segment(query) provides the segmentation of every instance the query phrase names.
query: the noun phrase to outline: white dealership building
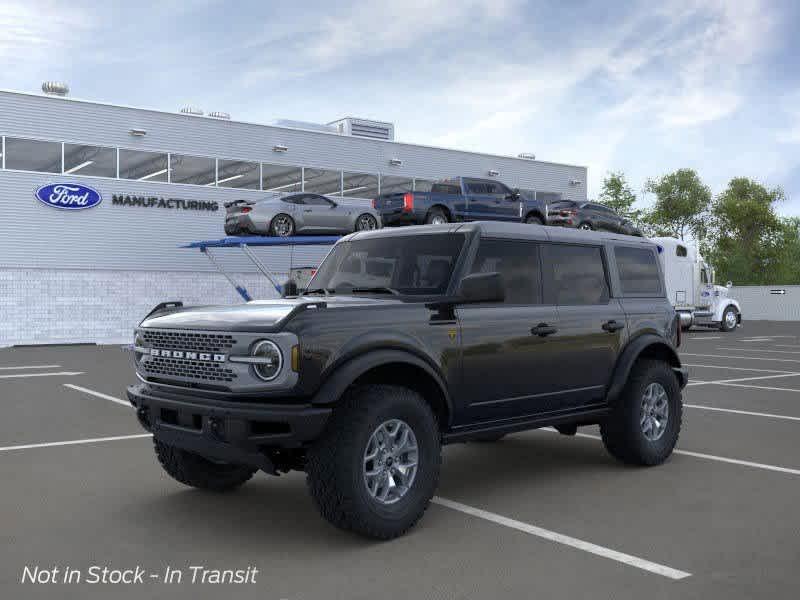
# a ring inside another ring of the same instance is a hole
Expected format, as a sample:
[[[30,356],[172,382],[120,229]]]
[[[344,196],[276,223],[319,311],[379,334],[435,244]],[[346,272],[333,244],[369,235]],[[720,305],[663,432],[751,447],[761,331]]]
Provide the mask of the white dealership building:
[[[0,90],[0,128],[2,159],[0,173],[0,304],[0,345],[91,342],[114,343],[129,341],[132,328],[153,305],[169,299],[193,304],[241,302],[240,297],[199,251],[178,248],[191,241],[223,238],[224,202],[241,198],[259,198],[266,191],[308,191],[369,200],[384,191],[428,190],[433,180],[453,176],[494,177],[508,185],[534,191],[549,198],[586,199],[587,168],[536,160],[531,156],[509,157],[396,142],[392,123],[350,118],[323,125],[283,120],[268,125],[237,121],[225,113],[186,108],[174,113],[69,98],[64,85],[44,84],[44,95]],[[276,272],[286,272],[290,266],[314,266],[328,250],[322,246],[264,249],[260,255]],[[80,210],[61,210],[38,199],[36,190],[60,186],[91,188],[99,196]],[[235,249],[216,254],[228,269],[236,273],[255,297],[274,297],[275,291]]]

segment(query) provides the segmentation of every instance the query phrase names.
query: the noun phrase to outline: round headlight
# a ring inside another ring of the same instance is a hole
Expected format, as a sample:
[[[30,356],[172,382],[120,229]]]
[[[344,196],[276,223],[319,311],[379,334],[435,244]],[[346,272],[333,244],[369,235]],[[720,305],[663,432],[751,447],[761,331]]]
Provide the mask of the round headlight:
[[[276,344],[268,340],[262,340],[253,347],[252,353],[253,357],[260,359],[258,363],[253,364],[254,371],[259,378],[265,381],[270,381],[276,378],[281,371],[283,358],[280,350]]]

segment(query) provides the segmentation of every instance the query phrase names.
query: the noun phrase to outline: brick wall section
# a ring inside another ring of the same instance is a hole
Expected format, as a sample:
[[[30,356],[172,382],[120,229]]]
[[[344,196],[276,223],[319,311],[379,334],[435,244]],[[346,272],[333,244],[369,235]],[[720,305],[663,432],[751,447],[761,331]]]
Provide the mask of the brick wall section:
[[[0,347],[27,344],[90,343],[131,343],[133,329],[145,314],[161,301],[180,300],[187,304],[237,304],[243,301],[227,280],[221,274],[176,272],[81,270],[3,269],[0,273]],[[264,276],[252,274],[234,274],[255,299],[276,298],[277,294]]]

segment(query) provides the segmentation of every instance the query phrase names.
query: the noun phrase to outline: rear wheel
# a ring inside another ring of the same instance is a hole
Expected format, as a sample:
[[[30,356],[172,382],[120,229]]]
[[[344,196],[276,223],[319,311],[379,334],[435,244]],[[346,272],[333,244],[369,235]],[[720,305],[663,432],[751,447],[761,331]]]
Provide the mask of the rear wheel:
[[[322,516],[335,526],[377,539],[390,539],[403,534],[421,518],[428,506],[438,483],[441,456],[440,437],[436,418],[430,407],[420,395],[406,388],[386,385],[367,385],[350,389],[336,408],[323,434],[309,450],[306,467],[308,489]]]
[[[579,224],[578,229],[583,230],[593,230],[591,223],[587,222],[583,222]]]
[[[248,481],[256,470],[248,466],[213,461],[154,439],[155,453],[164,470],[174,479],[187,486],[220,492],[230,491],[239,487]]]
[[[544,223],[542,219],[542,218],[537,215],[528,215],[525,221],[528,224],[532,224],[543,225]]]
[[[293,235],[295,228],[295,224],[292,218],[288,215],[282,213],[273,217],[270,226],[270,233],[276,237],[287,237]]]
[[[602,439],[608,451],[617,459],[628,464],[643,465],[655,465],[663,463],[671,454],[677,442],[682,422],[682,404],[680,387],[676,377],[669,364],[663,361],[641,360],[634,365],[624,390],[614,403],[611,412],[601,424]]]
[[[432,208],[428,213],[426,217],[426,223],[431,224],[445,224],[449,222],[448,216],[442,209],[438,208]]]
[[[370,214],[366,213],[359,216],[356,221],[355,228],[356,231],[363,231],[374,230],[378,228],[377,218]]]
[[[722,320],[720,326],[721,331],[725,332],[729,332],[735,330],[738,325],[738,314],[736,310],[733,306],[728,306],[723,313]]]

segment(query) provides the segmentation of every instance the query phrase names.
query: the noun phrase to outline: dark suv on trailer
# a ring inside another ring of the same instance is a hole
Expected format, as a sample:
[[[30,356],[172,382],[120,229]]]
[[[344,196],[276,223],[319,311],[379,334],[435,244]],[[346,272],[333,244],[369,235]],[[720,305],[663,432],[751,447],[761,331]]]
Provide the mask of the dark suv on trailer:
[[[681,391],[688,377],[675,351],[680,335],[674,310],[666,297],[655,244],[636,238],[529,225],[479,222],[467,224],[433,225],[350,234],[335,244],[303,296],[220,307],[182,307],[179,302],[160,305],[136,328],[134,349],[138,383],[127,391],[141,424],[154,434],[155,452],[165,471],[186,485],[222,491],[237,488],[260,469],[270,474],[304,469],[311,494],[323,516],[337,526],[380,539],[402,534],[421,517],[434,493],[439,475],[441,444],[474,440],[492,441],[512,432],[548,426],[570,436],[582,425],[599,424],[606,447],[617,459],[637,465],[658,465],[670,455],[678,437],[682,415]]]
[[[552,225],[568,227],[584,230],[593,230],[606,231],[628,235],[643,236],[642,232],[628,219],[618,214],[611,209],[599,203],[564,200],[558,200],[550,205],[548,211],[548,224]]]

